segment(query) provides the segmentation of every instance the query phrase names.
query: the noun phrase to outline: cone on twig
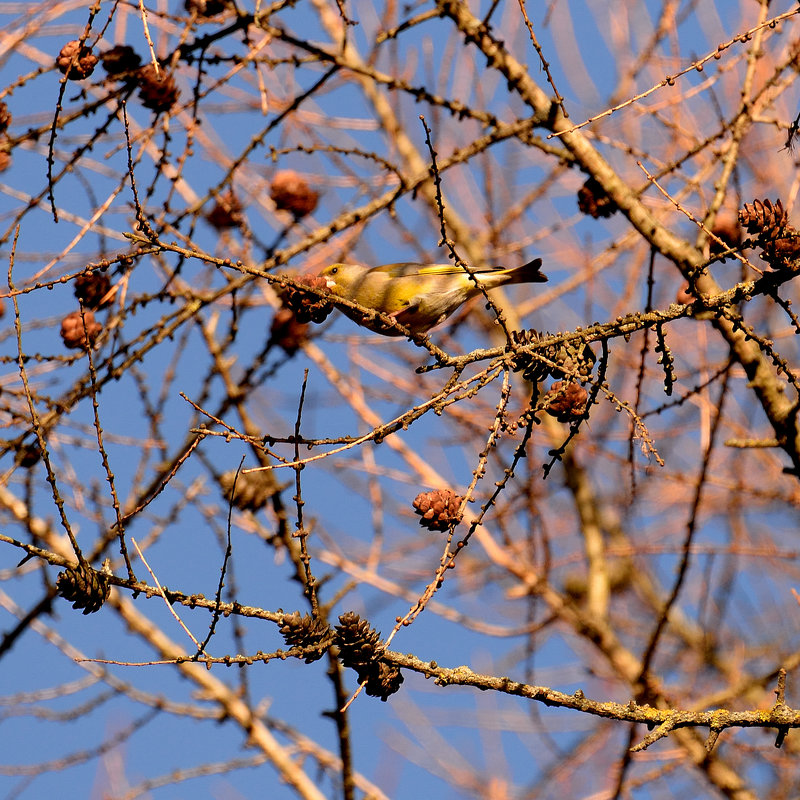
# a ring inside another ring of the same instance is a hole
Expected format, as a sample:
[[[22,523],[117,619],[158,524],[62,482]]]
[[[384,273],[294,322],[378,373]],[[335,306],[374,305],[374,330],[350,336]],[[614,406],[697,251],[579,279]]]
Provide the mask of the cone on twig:
[[[796,271],[800,260],[800,232],[788,223],[788,216],[779,198],[773,204],[769,199],[761,200],[755,199],[752,204],[746,204],[739,211],[738,219],[750,235],[755,237],[757,244],[763,248],[762,257],[773,269]]]
[[[603,188],[598,181],[593,178],[589,178],[580,188],[577,195],[579,210],[583,213],[594,218],[606,218],[611,216],[618,211],[618,207],[614,201],[608,196]]]
[[[325,640],[331,638],[331,629],[322,619],[313,617],[307,613],[301,616],[299,611],[284,615],[280,632],[289,647],[309,648],[309,652],[304,654],[304,663],[312,663],[323,656],[326,648],[324,644]]]
[[[0,134],[5,133],[10,125],[12,120],[12,116],[6,103],[0,100]]]
[[[518,353],[514,358],[511,365],[512,370],[516,372],[522,372],[523,378],[534,383],[538,383],[550,375],[551,367],[550,362],[555,363],[558,355],[558,345],[550,345],[544,348],[537,349],[537,354],[542,358],[536,358],[532,353]],[[511,331],[512,344],[526,346],[537,343],[543,336],[535,330]],[[547,362],[540,359],[545,358]]]
[[[0,172],[6,171],[12,162],[11,151],[11,143],[9,137],[5,134],[0,134]]]
[[[56,60],[56,65],[61,72],[66,75],[68,79],[76,81],[84,79],[90,76],[98,62],[98,58],[94,55],[89,47],[77,40],[73,40],[66,43],[62,48]],[[73,63],[76,53],[78,59]]]
[[[111,299],[107,296],[111,287],[111,282],[107,273],[99,271],[84,272],[76,278],[74,284],[74,293],[76,297],[87,309],[98,310],[106,307],[111,304]]]
[[[359,683],[364,683],[366,693],[386,701],[390,695],[398,691],[404,679],[398,668],[379,660],[384,649],[380,634],[355,612],[347,612],[339,617],[339,624],[335,628],[335,642],[338,647],[343,665],[354,669],[358,675]]]
[[[304,178],[292,170],[281,170],[274,175],[270,189],[270,197],[278,209],[289,211],[298,219],[313,212],[317,205],[319,196],[317,192],[310,187]]]
[[[240,226],[244,220],[243,216],[241,204],[233,191],[230,189],[217,198],[215,204],[206,215],[206,219],[212,226],[218,230],[228,229]]]
[[[226,500],[232,502],[235,507],[241,510],[257,511],[265,507],[276,492],[275,480],[269,470],[249,472],[239,472],[238,478],[235,471],[229,471],[220,476],[220,484]],[[231,499],[231,491],[233,491],[233,496]]]
[[[138,71],[137,75],[139,86],[138,96],[144,106],[158,113],[169,111],[178,101],[179,92],[173,77],[166,72],[163,68],[159,68],[158,74],[153,63],[149,63]]]
[[[334,309],[333,303],[325,298],[309,292],[305,292],[302,288],[288,287],[282,297],[286,307],[293,312],[298,322],[302,323],[313,322],[318,324],[324,321]],[[294,279],[298,283],[323,292],[327,287],[325,279],[321,276],[305,275]]]
[[[450,489],[441,489],[420,493],[413,502],[414,512],[421,516],[420,525],[432,531],[446,531],[460,520],[458,514],[463,498]]]
[[[560,422],[565,423],[570,423],[582,417],[586,414],[588,398],[588,392],[579,382],[556,381],[546,394],[544,400],[546,404],[545,410]]]
[[[300,321],[294,313],[288,306],[277,310],[272,321],[270,331],[270,342],[279,346],[290,356],[297,352],[308,339],[309,324]]]
[[[117,79],[132,77],[141,66],[141,57],[135,52],[133,48],[127,45],[116,45],[107,51],[103,52],[100,57],[103,68],[110,77]]]
[[[746,229],[748,234],[757,236],[760,241],[766,241],[780,237],[788,224],[788,217],[779,198],[773,204],[768,198],[762,201],[757,199],[751,204],[746,203],[738,213],[738,220]]]
[[[206,18],[215,16],[221,13],[227,8],[231,6],[231,0],[184,0],[184,7],[188,13],[196,13],[198,17],[202,17]]]
[[[110,570],[109,564],[105,563],[102,570],[96,570],[83,563],[79,563],[76,567],[67,568],[59,574],[56,583],[56,594],[73,603],[73,608],[82,610],[84,615],[96,612],[100,609],[108,597],[110,592],[108,577]]]
[[[15,463],[24,468],[29,469],[39,462],[42,452],[38,440],[34,440],[23,445],[16,451],[15,458]]]
[[[94,345],[103,328],[102,324],[96,321],[92,310],[85,310],[82,316],[80,311],[71,312],[62,320],[61,329],[61,336],[65,346],[71,349],[88,349]]]

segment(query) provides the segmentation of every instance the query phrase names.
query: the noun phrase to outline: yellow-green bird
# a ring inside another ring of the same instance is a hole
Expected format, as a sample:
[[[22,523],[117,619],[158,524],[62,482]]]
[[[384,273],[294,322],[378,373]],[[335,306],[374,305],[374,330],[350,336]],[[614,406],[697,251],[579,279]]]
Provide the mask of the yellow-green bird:
[[[542,260],[538,258],[521,266],[510,268],[496,266],[471,270],[475,280],[460,266],[453,264],[394,263],[371,268],[355,264],[333,263],[320,272],[328,291],[333,295],[390,316],[414,333],[421,334],[438,325],[468,300],[482,293],[480,287],[488,290],[508,284],[546,282],[547,278],[540,270]],[[384,335],[402,335],[400,331],[391,328],[377,319],[370,320],[353,309],[341,305],[343,312],[360,324]]]

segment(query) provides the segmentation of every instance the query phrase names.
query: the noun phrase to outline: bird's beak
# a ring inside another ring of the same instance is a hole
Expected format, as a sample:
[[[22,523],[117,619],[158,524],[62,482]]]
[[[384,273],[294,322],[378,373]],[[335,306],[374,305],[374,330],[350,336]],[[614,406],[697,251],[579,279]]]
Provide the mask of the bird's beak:
[[[331,289],[335,287],[336,286],[336,282],[330,278],[326,278],[326,287],[327,289]]]

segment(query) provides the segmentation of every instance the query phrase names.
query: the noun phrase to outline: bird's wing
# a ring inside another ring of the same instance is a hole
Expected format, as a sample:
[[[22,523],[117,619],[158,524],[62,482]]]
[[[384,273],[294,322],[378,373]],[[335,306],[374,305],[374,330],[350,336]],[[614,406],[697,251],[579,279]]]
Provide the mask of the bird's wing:
[[[371,271],[383,273],[390,277],[407,277],[416,275],[425,276],[463,275],[467,274],[466,270],[460,266],[451,263],[435,264],[424,264],[412,262],[399,262],[376,267]],[[502,268],[488,268],[479,270],[470,270],[477,273],[504,269]]]

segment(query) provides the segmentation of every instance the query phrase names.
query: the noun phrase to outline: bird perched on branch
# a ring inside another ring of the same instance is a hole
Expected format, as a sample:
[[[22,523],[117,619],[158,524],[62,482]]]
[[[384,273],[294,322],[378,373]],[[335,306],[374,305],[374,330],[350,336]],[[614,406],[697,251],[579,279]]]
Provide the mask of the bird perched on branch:
[[[319,276],[325,280],[325,287],[332,295],[352,301],[366,308],[386,314],[416,334],[424,333],[443,321],[465,302],[487,290],[508,284],[546,282],[547,278],[540,270],[542,260],[537,258],[521,266],[509,268],[499,267],[476,268],[469,271],[456,264],[395,263],[371,268],[354,264],[334,263],[323,269]],[[353,308],[341,306],[343,312],[360,324],[378,333],[397,336],[403,334],[377,319],[370,319]]]

